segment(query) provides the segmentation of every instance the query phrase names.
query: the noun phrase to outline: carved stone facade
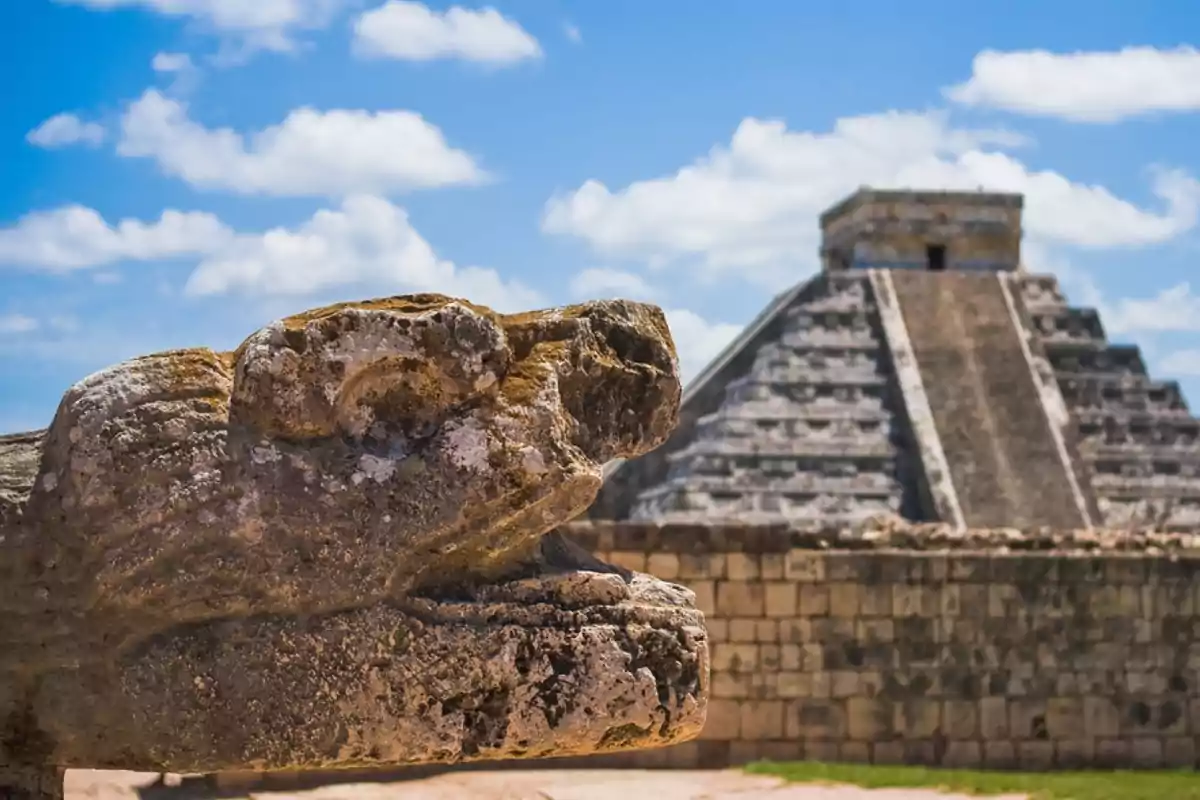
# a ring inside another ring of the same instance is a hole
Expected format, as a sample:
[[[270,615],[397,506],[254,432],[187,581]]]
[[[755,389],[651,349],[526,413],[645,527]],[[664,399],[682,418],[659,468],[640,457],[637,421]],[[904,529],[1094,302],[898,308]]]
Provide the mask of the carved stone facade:
[[[823,273],[781,294],[685,392],[679,426],[663,447],[630,463],[611,464],[591,518],[668,522],[734,520],[812,525],[846,524],[882,513],[969,526],[1004,526],[1200,528],[1200,422],[1191,415],[1176,382],[1151,380],[1136,346],[1109,344],[1096,311],[1068,305],[1054,276],[1029,274],[1020,268],[1021,196],[980,193],[892,192],[863,189],[821,216]]]
[[[849,522],[882,513],[913,512],[902,477],[914,464],[889,358],[867,274],[822,276],[785,312],[779,336],[759,346],[749,372],[727,383],[722,406],[696,420],[690,440],[666,455],[666,480],[638,493],[629,516],[635,519],[738,518],[774,517],[815,523],[839,520]]]
[[[1149,526],[1169,530],[1200,529],[1200,422],[1192,415],[1177,382],[1149,377],[1138,346],[1109,344],[1097,310],[1069,305],[1054,275],[1025,275],[1017,276],[1023,303],[1031,317],[1031,333],[1039,340],[1070,416],[1069,431],[1077,439],[1081,463],[1096,497],[1103,525],[1110,527]]]

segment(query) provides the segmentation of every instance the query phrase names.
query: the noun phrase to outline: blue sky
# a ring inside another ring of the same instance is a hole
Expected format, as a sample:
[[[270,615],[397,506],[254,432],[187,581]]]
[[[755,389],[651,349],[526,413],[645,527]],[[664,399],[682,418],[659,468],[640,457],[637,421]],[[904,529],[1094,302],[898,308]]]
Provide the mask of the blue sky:
[[[1200,23],[1200,8],[1185,2],[1010,2],[965,10],[961,2],[756,3],[610,0],[513,0],[486,5],[353,0],[20,0],[0,34],[6,96],[0,118],[0,432],[46,425],[64,388],[93,370],[138,353],[179,346],[231,347],[272,318],[325,302],[420,290],[457,294],[507,310],[617,294],[652,300],[667,309],[687,373],[694,374],[779,289],[814,273],[818,212],[859,185],[992,188],[1027,194],[1025,258],[1031,269],[1059,273],[1073,302],[1100,306],[1113,338],[1141,343],[1157,376],[1179,378],[1193,402],[1200,398],[1200,279],[1189,283],[1200,255],[1196,226],[1200,203],[1200,56],[1181,35]]]

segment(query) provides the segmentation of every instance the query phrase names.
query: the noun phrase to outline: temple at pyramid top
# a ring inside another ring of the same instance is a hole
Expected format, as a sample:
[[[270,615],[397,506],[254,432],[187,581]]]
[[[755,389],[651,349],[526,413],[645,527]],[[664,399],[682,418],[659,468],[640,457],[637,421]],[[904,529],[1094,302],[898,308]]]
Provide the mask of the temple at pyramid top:
[[[1022,196],[981,192],[887,191],[863,188],[821,215],[821,272],[779,295],[685,390],[679,427],[665,445],[638,460],[610,464],[591,517],[682,522],[779,522],[818,527],[847,524],[888,512],[916,521],[943,521],[959,527],[1153,528],[1200,529],[1200,422],[1192,416],[1177,383],[1149,376],[1137,345],[1109,343],[1096,310],[1069,305],[1054,275],[1029,274],[1020,263]]]
[[[1020,266],[1021,213],[1023,202],[1022,195],[972,192],[888,191],[862,188],[821,215],[819,222],[822,235],[821,260],[825,271],[879,268],[909,268],[933,270],[1014,271]]]

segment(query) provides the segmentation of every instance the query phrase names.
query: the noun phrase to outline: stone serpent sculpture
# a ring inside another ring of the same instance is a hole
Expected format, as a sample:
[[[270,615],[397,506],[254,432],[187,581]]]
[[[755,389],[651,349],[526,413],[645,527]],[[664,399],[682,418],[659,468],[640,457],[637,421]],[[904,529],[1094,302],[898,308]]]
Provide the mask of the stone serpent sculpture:
[[[673,342],[659,308],[612,300],[507,316],[454,298],[426,293],[330,306],[277,321],[253,334],[232,354],[192,348],[138,357],[90,376],[67,391],[48,430],[0,437],[0,797],[61,797],[63,768],[79,767],[174,772],[315,768],[567,755],[667,744],[695,737],[704,721],[709,663],[703,619],[689,590],[602,564],[554,530],[593,502],[605,461],[638,456],[664,442],[676,423],[681,393]]]

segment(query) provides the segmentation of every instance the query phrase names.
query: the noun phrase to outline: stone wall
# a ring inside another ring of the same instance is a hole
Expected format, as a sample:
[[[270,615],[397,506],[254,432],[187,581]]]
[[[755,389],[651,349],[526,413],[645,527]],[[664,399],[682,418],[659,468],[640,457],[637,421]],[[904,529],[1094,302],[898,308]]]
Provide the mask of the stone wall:
[[[922,530],[870,541],[769,527],[641,526],[619,523],[572,526],[573,538],[614,563],[691,586],[707,615],[712,648],[712,700],[700,742],[607,759],[632,766],[721,766],[765,758],[1035,769],[1093,766],[1192,767],[1196,762],[1200,723],[1200,552],[1189,537],[1156,537],[1144,547],[1121,535],[1087,534],[1060,537],[1038,534],[1014,542],[1006,531],[945,537],[921,551]]]
[[[570,538],[612,563],[692,587],[706,616],[712,650],[711,694],[706,725],[699,740],[667,748],[584,758],[480,764],[461,768],[604,767],[719,768],[759,760],[811,760],[1035,770],[1081,767],[1195,767],[1200,736],[1200,536],[1137,532],[955,531],[951,526],[875,521],[866,531],[804,532],[781,525],[739,526],[581,522],[566,527]],[[396,770],[223,776],[232,787],[285,789],[348,781],[386,780],[436,772],[439,767]]]

